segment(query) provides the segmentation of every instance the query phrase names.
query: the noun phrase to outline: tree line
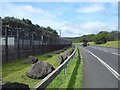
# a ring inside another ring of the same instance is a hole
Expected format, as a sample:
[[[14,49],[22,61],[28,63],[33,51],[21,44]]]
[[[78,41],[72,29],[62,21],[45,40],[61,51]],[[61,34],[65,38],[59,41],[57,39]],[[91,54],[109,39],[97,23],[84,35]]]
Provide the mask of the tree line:
[[[43,35],[54,37],[59,37],[58,33],[55,31],[57,30],[55,30],[48,26],[48,27],[39,26],[38,24],[33,24],[31,20],[27,19],[22,18],[24,19],[20,19],[13,17],[12,17],[6,16],[8,17],[1,18],[2,22],[2,35],[5,35],[5,27],[9,25],[10,32],[8,31],[9,36],[12,31],[12,35],[16,35],[17,30],[19,29],[20,35],[25,36],[28,34],[30,37],[34,31],[34,34],[36,34],[36,36]]]
[[[113,41],[120,40],[120,32],[118,31],[110,31],[112,32],[104,31],[100,31],[99,33],[95,34],[84,35],[80,37],[70,38],[73,40],[71,41],[75,43],[82,42],[95,42],[95,44],[103,44],[109,41]]]

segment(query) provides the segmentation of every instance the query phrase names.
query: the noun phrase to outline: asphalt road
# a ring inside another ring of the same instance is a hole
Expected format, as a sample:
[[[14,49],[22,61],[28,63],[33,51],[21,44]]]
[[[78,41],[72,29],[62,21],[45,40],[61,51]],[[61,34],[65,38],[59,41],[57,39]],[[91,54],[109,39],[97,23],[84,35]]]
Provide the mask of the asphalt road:
[[[118,83],[120,79],[120,77],[118,71],[118,58],[120,58],[120,56],[118,52],[118,49],[116,48],[101,47],[95,46],[89,46],[85,47],[81,46],[78,46],[80,49],[82,56],[84,65],[84,69],[83,84],[83,88],[118,88]]]

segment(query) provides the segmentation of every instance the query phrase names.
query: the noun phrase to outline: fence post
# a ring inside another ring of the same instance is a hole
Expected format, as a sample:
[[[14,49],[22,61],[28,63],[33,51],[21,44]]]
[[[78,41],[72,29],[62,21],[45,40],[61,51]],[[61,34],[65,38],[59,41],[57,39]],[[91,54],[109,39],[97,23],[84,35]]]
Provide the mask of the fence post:
[[[27,31],[26,35],[25,35],[27,43],[26,48],[27,48],[26,53],[27,51],[27,58],[29,56],[28,52],[29,54],[29,50],[28,47],[30,46],[29,37],[29,32]]]
[[[7,63],[8,61],[8,27],[10,26],[6,25],[5,30],[5,59]]]
[[[39,39],[39,54],[41,54],[40,49],[40,44],[41,38],[40,35],[38,41]]]
[[[66,75],[67,71],[66,70],[66,66],[65,64],[64,71],[64,75]]]
[[[32,55],[34,55],[34,31],[32,34]]]
[[[44,53],[44,49],[43,45],[44,41],[44,35],[41,36],[42,46],[41,44],[42,47],[42,51],[41,49],[42,55]]]
[[[21,28],[17,28],[17,47],[18,59],[20,59],[19,46],[19,29]]]

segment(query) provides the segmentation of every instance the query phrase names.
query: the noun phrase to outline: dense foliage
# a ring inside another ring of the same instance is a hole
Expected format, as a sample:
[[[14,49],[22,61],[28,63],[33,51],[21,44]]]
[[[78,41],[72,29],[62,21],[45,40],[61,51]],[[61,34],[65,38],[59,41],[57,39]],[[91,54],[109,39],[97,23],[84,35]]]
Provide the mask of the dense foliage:
[[[72,42],[77,43],[86,41],[89,42],[95,42],[97,44],[103,44],[107,42],[108,41],[115,41],[120,39],[120,32],[118,31],[112,31],[110,32],[106,31],[102,31],[97,34],[94,34],[84,35],[80,37],[72,38],[71,37],[72,41]]]
[[[59,37],[58,33],[55,31],[57,30],[55,30],[48,26],[49,27],[44,27],[40,26],[37,24],[33,24],[31,20],[27,19],[22,18],[24,19],[20,19],[13,17],[6,17],[2,18],[2,24],[3,28],[2,31],[3,29],[2,35],[4,35],[4,27],[7,25],[9,25],[10,29],[9,27],[10,31],[11,29],[12,35],[16,35],[16,30],[19,28],[20,31],[19,31],[22,35],[23,36],[27,35],[28,34],[31,36],[33,32],[37,35],[35,36],[40,35],[45,35],[55,37]],[[10,33],[9,31],[8,34]]]
[[[91,35],[84,35],[80,37],[71,38],[72,42],[75,43],[84,42],[84,41],[88,42],[93,41],[93,39],[95,35],[93,34],[89,34]]]
[[[94,36],[94,37],[93,41],[97,44],[103,44],[107,42],[108,41],[112,41],[119,40],[120,36],[120,32],[118,31],[106,32],[108,31],[102,31],[100,32]]]
[[[100,32],[96,35],[94,37],[94,42],[97,44],[103,44],[107,42],[107,38],[108,32],[104,31],[103,31],[101,32]]]

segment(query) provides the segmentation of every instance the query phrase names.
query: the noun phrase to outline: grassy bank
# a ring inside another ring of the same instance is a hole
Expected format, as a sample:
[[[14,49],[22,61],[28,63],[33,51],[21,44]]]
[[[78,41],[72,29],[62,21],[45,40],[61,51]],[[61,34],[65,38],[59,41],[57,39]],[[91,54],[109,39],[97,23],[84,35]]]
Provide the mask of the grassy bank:
[[[33,87],[39,82],[42,80],[40,79],[32,79],[26,76],[26,73],[29,69],[31,65],[29,64],[27,64],[25,63],[27,59],[20,59],[22,60],[18,60],[10,63],[4,64],[3,63],[2,70],[2,81],[4,82],[9,81],[23,83],[30,85],[28,86],[32,88]],[[55,67],[55,68],[58,67],[58,63],[57,59],[58,61],[58,55],[60,54],[55,54],[54,52],[50,52],[52,53],[48,53],[43,55],[35,56],[39,58],[38,59],[49,63]],[[49,57],[50,54],[52,57]]]
[[[104,44],[96,44],[93,42],[89,42],[90,46],[91,45],[103,46],[114,47],[120,47],[120,41],[110,41]]]
[[[81,62],[81,60],[79,60],[78,55],[79,57],[78,50],[77,52],[73,59],[71,59],[69,63],[67,65],[67,73],[68,74],[64,75],[64,71],[62,70],[60,74],[56,77],[48,87],[49,88],[81,88],[82,86],[82,85],[83,65]],[[3,71],[3,77],[2,81],[4,82],[9,81],[23,83],[28,84],[31,89],[33,87],[38,83],[43,79],[32,79],[26,76],[26,73],[29,69],[31,65],[30,64],[26,64],[25,61],[28,59],[23,59],[21,60],[5,64],[3,64],[2,73]],[[48,62],[54,66],[55,68],[58,67],[58,55],[61,55],[59,54],[55,54],[53,51],[52,53],[48,53],[43,55],[37,56],[39,60],[43,60],[47,62]],[[53,57],[48,57],[50,55]]]
[[[60,74],[51,82],[47,88],[82,88],[82,84],[83,70],[83,62],[82,64],[81,59],[78,58],[79,55],[77,50],[75,57],[74,55],[74,58],[71,59],[67,65],[67,73],[68,74],[64,75],[64,70],[62,70]]]

